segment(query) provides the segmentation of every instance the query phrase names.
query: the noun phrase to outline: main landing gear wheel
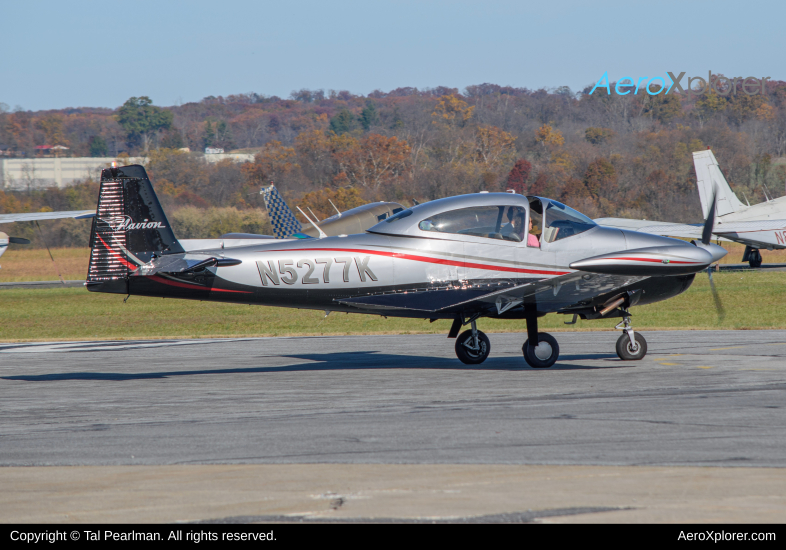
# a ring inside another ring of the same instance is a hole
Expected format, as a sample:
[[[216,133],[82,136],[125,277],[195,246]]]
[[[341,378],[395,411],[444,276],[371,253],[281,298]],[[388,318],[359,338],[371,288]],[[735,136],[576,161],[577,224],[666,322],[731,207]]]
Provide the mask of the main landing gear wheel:
[[[455,346],[455,351],[457,356],[460,361],[466,364],[479,364],[485,361],[489,355],[490,351],[490,342],[487,336],[481,331],[476,331],[477,337],[476,343],[471,330],[467,330],[458,336]]]
[[[530,345],[530,340],[525,341],[522,350],[526,361],[532,368],[549,368],[556,362],[559,356],[559,346],[555,338],[548,334],[539,332],[537,335],[538,339],[537,346]]]
[[[621,360],[640,360],[647,354],[647,343],[645,339],[640,333],[636,332],[634,335],[635,345],[631,342],[630,336],[626,333],[622,334],[616,343],[616,351]]]
[[[762,257],[760,251],[757,249],[753,249],[750,254],[749,259],[749,264],[751,268],[760,268],[762,264]]]

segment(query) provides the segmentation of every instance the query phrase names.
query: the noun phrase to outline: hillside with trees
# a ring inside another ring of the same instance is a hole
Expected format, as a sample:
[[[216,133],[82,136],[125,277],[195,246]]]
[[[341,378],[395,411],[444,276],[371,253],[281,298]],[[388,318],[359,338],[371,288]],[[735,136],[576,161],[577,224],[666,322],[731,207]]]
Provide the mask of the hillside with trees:
[[[117,109],[81,108],[31,112],[0,105],[0,150],[8,156],[34,157],[39,145],[66,145],[73,156],[148,156],[148,170],[160,197],[182,234],[192,219],[212,219],[210,234],[226,230],[261,231],[267,226],[258,189],[272,180],[290,201],[309,206],[321,217],[331,213],[328,197],[344,209],[373,200],[422,201],[469,192],[507,190],[556,198],[592,216],[616,216],[688,222],[701,221],[690,152],[711,147],[734,190],[752,203],[783,195],[786,171],[786,82],[768,81],[765,95],[704,94],[690,99],[677,93],[652,96],[646,94],[608,95],[604,89],[575,93],[567,88],[533,90],[488,84],[470,86],[462,91],[442,87],[431,89],[402,88],[360,96],[345,91],[301,90],[284,99],[251,93],[220,97],[169,107],[157,107],[149,97],[131,98]],[[0,191],[0,212],[94,207],[98,184],[88,181],[67,189],[29,192]],[[207,163],[199,152],[208,146],[256,154],[254,162],[241,164],[230,161]],[[72,234],[64,229],[49,236],[57,244],[82,243],[84,230]]]

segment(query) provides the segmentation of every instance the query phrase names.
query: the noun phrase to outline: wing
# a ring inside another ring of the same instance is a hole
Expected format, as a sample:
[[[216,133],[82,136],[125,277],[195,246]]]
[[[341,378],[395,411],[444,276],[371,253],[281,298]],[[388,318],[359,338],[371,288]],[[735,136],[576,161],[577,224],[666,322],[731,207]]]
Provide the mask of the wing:
[[[713,229],[713,234],[740,233],[745,233],[763,231],[782,230],[786,229],[786,220],[781,219],[779,220],[765,220],[755,221],[733,222],[726,223],[718,222]]]
[[[601,274],[576,271],[565,275],[500,289],[489,292],[488,288],[478,289],[467,288],[410,291],[365,296],[336,300],[340,303],[357,307],[361,309],[386,310],[401,310],[409,312],[423,312],[424,316],[433,315],[448,315],[462,311],[489,310],[501,314],[523,303],[535,303],[539,312],[555,312],[645,279],[647,276]]]
[[[85,219],[95,217],[95,210],[82,210],[80,211],[39,212],[30,213],[0,214],[0,224],[5,223],[28,221],[48,220],[69,218],[80,219]]]
[[[626,230],[632,230],[655,235],[695,239],[701,239],[703,226],[702,224],[682,224],[667,222],[657,222],[649,220],[640,220],[613,218],[599,218],[594,220],[599,225]],[[713,232],[716,235],[723,234],[719,231],[720,223]],[[727,241],[730,240],[720,236],[720,240]]]

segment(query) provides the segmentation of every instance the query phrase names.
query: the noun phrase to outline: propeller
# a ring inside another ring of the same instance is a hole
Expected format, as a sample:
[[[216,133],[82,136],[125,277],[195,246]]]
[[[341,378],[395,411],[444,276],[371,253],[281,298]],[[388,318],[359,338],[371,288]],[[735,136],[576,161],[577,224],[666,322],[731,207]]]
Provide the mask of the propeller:
[[[13,237],[9,237],[9,243],[12,244],[22,244],[26,245],[31,243],[31,241],[27,239],[23,238]]]
[[[713,185],[713,192],[710,209],[702,231],[701,243],[708,246],[712,237],[716,212],[716,204],[717,190]],[[716,311],[720,322],[725,318],[725,311],[715,286],[712,271],[712,266],[710,265],[707,270],[711,290]]]
[[[709,210],[708,215],[703,228],[701,242],[705,245],[709,244],[712,237],[712,232],[714,228],[715,215],[716,211],[716,204],[717,190],[713,185],[713,193],[711,201],[711,207]]]
[[[714,284],[713,276],[712,272],[712,268],[710,265],[707,270],[710,285],[716,311],[720,322],[725,318],[725,310],[723,306]]]

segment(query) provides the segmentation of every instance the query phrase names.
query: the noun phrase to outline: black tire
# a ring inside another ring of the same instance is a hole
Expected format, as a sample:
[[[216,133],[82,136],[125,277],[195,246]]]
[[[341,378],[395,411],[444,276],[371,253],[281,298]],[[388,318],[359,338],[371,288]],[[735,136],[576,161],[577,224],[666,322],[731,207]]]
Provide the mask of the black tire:
[[[539,348],[530,345],[529,339],[523,344],[522,349],[526,362],[533,368],[549,368],[556,362],[559,356],[559,346],[555,338],[546,333],[538,333],[538,344]],[[545,353],[551,353],[546,358]],[[541,346],[545,344],[548,346]]]
[[[455,345],[455,351],[458,358],[463,364],[480,364],[486,360],[490,353],[490,342],[488,338],[482,331],[477,331],[479,348],[478,350],[472,349],[472,330],[466,330],[457,337]]]
[[[638,348],[634,350],[631,345],[630,339],[627,334],[623,333],[617,341],[616,346],[616,351],[621,360],[629,361],[642,359],[647,354],[647,343],[645,338],[640,333],[636,332],[633,336]]]
[[[762,257],[759,250],[753,250],[750,255],[749,264],[751,268],[757,268],[761,267],[762,261]]]

